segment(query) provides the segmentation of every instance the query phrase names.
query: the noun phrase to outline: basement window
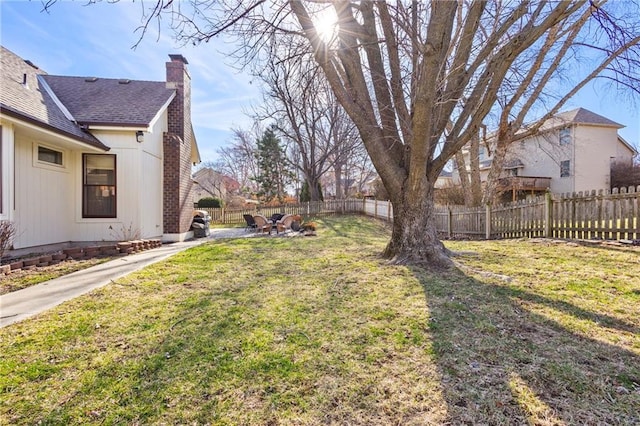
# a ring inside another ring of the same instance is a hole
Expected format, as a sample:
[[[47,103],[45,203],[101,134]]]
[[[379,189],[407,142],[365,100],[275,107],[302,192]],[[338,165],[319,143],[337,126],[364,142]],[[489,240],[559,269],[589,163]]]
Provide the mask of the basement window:
[[[38,151],[37,156],[39,162],[46,163],[59,166],[63,166],[63,152],[55,150],[39,145],[38,146]]]

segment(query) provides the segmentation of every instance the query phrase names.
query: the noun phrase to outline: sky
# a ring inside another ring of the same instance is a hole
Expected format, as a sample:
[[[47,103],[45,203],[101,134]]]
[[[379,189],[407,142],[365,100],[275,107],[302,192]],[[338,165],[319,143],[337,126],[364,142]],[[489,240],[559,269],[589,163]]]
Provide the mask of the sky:
[[[139,33],[135,31],[141,22],[143,4],[149,6],[150,2],[123,0],[116,3],[104,2],[86,6],[87,0],[59,1],[46,12],[42,12],[42,4],[39,0],[27,1],[0,0],[0,43],[19,56],[29,60],[48,73],[54,75],[88,76],[159,81],[165,81],[165,65],[169,54],[181,53],[189,62],[188,66],[192,79],[192,119],[202,160],[206,162],[216,160],[216,150],[231,143],[232,128],[250,128],[251,120],[246,113],[259,104],[261,97],[259,88],[248,74],[235,69],[223,52],[233,49],[222,37],[196,46],[178,44],[168,28],[151,29],[136,48],[131,48],[139,39]],[[640,147],[640,100],[635,104],[627,98],[618,96],[604,84],[597,82],[586,87],[564,107],[563,111],[583,107],[625,126],[619,133],[628,143]]]
[[[189,62],[188,67],[192,80],[192,120],[202,161],[215,161],[217,149],[231,142],[232,128],[250,128],[251,120],[245,113],[261,100],[259,88],[253,84],[249,75],[234,68],[222,52],[231,48],[220,39],[196,46],[182,46],[174,41],[169,29],[147,33],[136,49],[131,48],[140,38],[135,30],[141,23],[141,1],[122,0],[118,3],[100,3],[87,6],[85,1],[61,1],[53,5],[48,13],[42,11],[41,1],[12,1],[0,0],[0,43],[19,56],[29,60],[49,74],[158,81],[165,81],[165,63],[169,61],[169,54],[182,54]]]

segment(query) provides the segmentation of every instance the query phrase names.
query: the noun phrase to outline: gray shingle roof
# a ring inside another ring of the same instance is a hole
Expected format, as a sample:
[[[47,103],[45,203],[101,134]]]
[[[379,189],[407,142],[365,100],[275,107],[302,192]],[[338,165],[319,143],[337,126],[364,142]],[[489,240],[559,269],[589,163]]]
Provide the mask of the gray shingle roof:
[[[73,139],[104,150],[110,149],[91,134],[85,131],[77,124],[67,118],[63,112],[38,80],[38,75],[43,76],[47,74],[35,66],[27,62],[4,47],[0,46],[0,111],[4,114],[29,122],[64,135]],[[26,84],[23,84],[23,80],[26,74]]]
[[[175,90],[166,88],[166,82],[145,81],[46,75],[45,79],[58,98],[67,108],[79,123],[88,125],[139,126],[148,126],[163,106],[174,96]]]
[[[586,124],[601,125],[622,128],[624,126],[598,114],[583,108],[578,108],[573,110],[557,114],[554,118],[556,118],[569,123]]]

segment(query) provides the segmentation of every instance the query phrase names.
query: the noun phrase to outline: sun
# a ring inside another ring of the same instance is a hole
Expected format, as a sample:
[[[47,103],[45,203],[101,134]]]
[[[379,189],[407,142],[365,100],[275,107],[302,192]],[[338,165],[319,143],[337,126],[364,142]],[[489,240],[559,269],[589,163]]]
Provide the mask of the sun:
[[[337,30],[337,16],[332,8],[326,8],[314,15],[313,20],[314,25],[317,32],[322,41],[328,43],[335,37]]]

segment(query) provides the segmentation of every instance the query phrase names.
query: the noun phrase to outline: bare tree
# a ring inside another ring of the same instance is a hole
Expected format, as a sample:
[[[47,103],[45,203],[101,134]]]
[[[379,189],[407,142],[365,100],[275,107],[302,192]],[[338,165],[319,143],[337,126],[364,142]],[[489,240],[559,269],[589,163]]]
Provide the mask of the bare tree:
[[[215,169],[237,181],[240,186],[240,192],[248,195],[256,193],[258,189],[257,185],[253,178],[258,175],[258,167],[255,153],[257,148],[255,142],[258,138],[256,131],[260,132],[257,128],[253,131],[235,128],[237,129],[232,129],[233,137],[230,146],[221,147],[217,151],[219,158],[213,165]]]
[[[576,59],[560,53],[566,49],[591,49],[590,55],[605,54],[582,79],[583,84],[607,70],[627,77],[618,80],[622,85],[631,86],[638,81],[637,59],[640,28],[637,19],[617,21],[629,25],[622,29],[599,2],[460,2],[398,3],[392,6],[384,2],[333,2],[337,23],[335,37],[328,42],[319,35],[315,3],[290,0],[289,5],[305,34],[336,96],[358,127],[364,143],[389,194],[394,208],[393,236],[384,253],[399,262],[418,262],[436,266],[449,264],[444,248],[437,238],[433,205],[434,184],[445,163],[478,133],[484,119],[498,104],[499,96],[511,89],[510,77],[522,70],[536,69],[537,60],[544,63],[528,101],[535,103],[539,93],[549,85],[562,63]],[[526,89],[524,84],[518,84],[500,115],[499,140],[510,138],[523,122],[518,113],[526,103],[517,93]],[[550,59],[545,55],[537,55],[547,45],[559,54]],[[526,70],[522,82],[535,79]],[[559,100],[567,99],[575,92],[574,88]]]
[[[640,186],[640,162],[625,162],[619,161],[611,164],[610,188],[623,188]]]
[[[203,41],[227,27],[244,41],[238,52],[251,60],[259,59],[263,47],[277,43],[279,34],[301,34],[322,70],[335,96],[355,124],[374,165],[390,196],[394,212],[393,235],[383,254],[399,263],[407,262],[439,267],[451,265],[448,254],[437,235],[434,206],[434,185],[439,174],[449,159],[477,134],[486,117],[493,111],[498,118],[498,140],[511,141],[524,123],[527,103],[537,104],[543,91],[560,91],[563,86],[556,84],[563,68],[571,66],[579,76],[577,84],[560,94],[557,108],[590,80],[599,76],[610,79],[620,88],[640,88],[640,36],[639,7],[637,3],[571,0],[557,2],[535,1],[506,2],[464,1],[399,1],[390,5],[384,1],[360,1],[284,0],[270,3],[192,0],[188,9],[186,2],[158,1],[157,15],[169,15],[181,40]],[[335,15],[334,31],[323,31],[329,11]],[[556,108],[551,108],[547,115],[554,115]],[[549,56],[542,54],[544,50],[555,53]]]
[[[338,169],[337,180],[337,188],[341,189],[341,165],[347,160],[353,145],[362,143],[355,137],[355,127],[331,92],[324,79],[321,71],[309,54],[300,54],[304,47],[296,46],[302,40],[298,37],[288,36],[289,43],[279,44],[268,52],[269,60],[256,70],[256,76],[265,84],[264,101],[257,114],[256,120],[272,119],[288,145],[289,159],[293,167],[297,169],[309,193],[311,201],[319,201],[322,197],[319,184],[322,177],[333,167]]]

